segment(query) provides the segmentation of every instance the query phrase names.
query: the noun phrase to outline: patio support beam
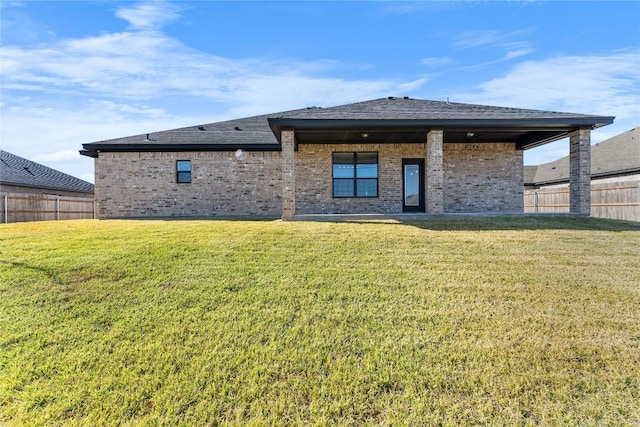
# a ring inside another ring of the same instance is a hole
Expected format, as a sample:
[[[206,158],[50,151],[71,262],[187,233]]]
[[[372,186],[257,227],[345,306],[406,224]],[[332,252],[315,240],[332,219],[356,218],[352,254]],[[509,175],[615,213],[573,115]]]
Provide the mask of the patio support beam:
[[[578,130],[571,133],[570,138],[570,213],[589,216],[591,209],[591,192],[590,171],[591,161],[590,156],[591,152],[590,137],[591,129],[586,127],[583,127]]]
[[[431,129],[427,135],[426,189],[426,211],[430,214],[444,214],[444,193],[443,189],[444,185],[443,150],[443,129]]]
[[[282,197],[282,220],[290,220],[294,218],[295,214],[295,159],[294,155],[295,151],[295,135],[293,129],[283,129],[281,133],[282,161],[282,182],[283,186]]]

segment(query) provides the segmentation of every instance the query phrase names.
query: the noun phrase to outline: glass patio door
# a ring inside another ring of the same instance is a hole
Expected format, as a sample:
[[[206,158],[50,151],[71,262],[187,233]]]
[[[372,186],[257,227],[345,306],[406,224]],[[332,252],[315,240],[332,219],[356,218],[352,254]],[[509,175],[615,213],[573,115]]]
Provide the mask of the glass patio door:
[[[403,159],[402,162],[403,184],[403,212],[425,212],[424,192],[424,159]]]

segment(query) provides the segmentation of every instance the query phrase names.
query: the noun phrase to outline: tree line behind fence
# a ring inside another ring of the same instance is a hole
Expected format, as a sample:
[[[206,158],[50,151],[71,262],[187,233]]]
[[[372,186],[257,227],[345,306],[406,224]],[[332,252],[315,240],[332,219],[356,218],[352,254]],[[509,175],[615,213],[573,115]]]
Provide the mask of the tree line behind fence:
[[[94,218],[94,198],[87,198],[66,196],[16,193],[0,193],[0,223],[7,223],[33,221],[62,220],[71,219],[89,219]]]

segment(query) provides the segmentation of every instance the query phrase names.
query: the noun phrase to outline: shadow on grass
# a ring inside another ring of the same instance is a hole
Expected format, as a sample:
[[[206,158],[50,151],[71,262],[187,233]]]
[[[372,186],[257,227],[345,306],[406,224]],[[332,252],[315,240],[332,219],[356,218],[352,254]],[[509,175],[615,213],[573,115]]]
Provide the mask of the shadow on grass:
[[[507,231],[528,230],[572,230],[609,231],[620,232],[631,231],[640,232],[640,223],[625,221],[596,218],[575,217],[531,216],[470,216],[455,218],[435,218],[403,220],[404,219],[379,220],[331,221],[335,222],[344,222],[366,224],[392,224],[417,227],[421,229],[437,231],[490,231],[503,230]]]
[[[587,217],[563,215],[484,215],[462,214],[416,217],[406,218],[402,215],[368,215],[329,214],[325,215],[301,215],[292,221],[285,221],[289,223],[308,222],[313,223],[403,225],[429,230],[443,231],[542,230],[579,230],[612,231],[620,232],[627,231],[633,231],[640,232],[640,222],[636,222]],[[163,222],[220,221],[243,222],[280,222],[281,219],[270,217],[224,217],[145,217],[123,218],[110,218],[109,221],[134,221]]]
[[[58,285],[64,285],[64,283],[58,278],[56,273],[50,269],[29,264],[22,262],[7,260],[0,259],[0,263],[14,268],[20,268],[32,271],[37,273],[42,274],[49,278],[52,282]]]

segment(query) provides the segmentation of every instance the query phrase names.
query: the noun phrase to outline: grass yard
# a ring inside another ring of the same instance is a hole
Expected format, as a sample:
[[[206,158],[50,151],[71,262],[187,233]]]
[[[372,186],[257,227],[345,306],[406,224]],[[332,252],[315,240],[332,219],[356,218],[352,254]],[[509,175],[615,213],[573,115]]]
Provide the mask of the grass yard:
[[[442,219],[419,222],[322,223],[267,221],[70,221],[0,225],[0,426],[186,425],[411,425],[557,425],[640,426],[640,225],[598,219],[509,217]]]

